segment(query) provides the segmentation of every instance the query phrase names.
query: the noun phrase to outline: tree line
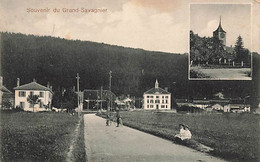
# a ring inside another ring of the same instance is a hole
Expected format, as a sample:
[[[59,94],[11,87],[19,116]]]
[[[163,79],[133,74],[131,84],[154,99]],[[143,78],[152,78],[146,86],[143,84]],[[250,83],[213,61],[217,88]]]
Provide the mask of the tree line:
[[[100,89],[102,85],[104,90],[109,88],[109,71],[112,71],[112,91],[118,96],[123,94],[127,94],[138,97],[142,97],[143,93],[153,87],[156,79],[158,79],[160,88],[167,88],[175,98],[196,98],[206,96],[210,96],[215,93],[223,91],[227,94],[231,94],[234,96],[241,96],[254,94],[254,96],[258,95],[256,87],[259,87],[259,54],[254,53],[253,74],[253,81],[188,81],[188,54],[177,54],[122,47],[108,44],[77,40],[69,40],[47,36],[41,36],[27,35],[19,33],[13,33],[1,32],[1,68],[0,72],[4,79],[4,85],[11,90],[16,86],[16,78],[21,78],[21,84],[30,83],[34,77],[40,84],[47,85],[48,81],[52,86],[54,91],[61,93],[62,89],[70,89],[76,85],[76,74],[80,73],[80,90],[89,89]]]
[[[225,59],[229,61],[230,62],[241,63],[243,60],[243,63],[249,65],[247,66],[251,66],[251,56],[250,51],[243,46],[243,40],[241,36],[239,35],[237,39],[236,43],[234,47],[227,47],[223,45],[221,41],[214,37],[201,37],[197,34],[196,33],[195,35],[193,31],[190,31],[190,60],[194,62],[192,63],[196,65],[201,64],[219,64],[220,60],[224,60]]]

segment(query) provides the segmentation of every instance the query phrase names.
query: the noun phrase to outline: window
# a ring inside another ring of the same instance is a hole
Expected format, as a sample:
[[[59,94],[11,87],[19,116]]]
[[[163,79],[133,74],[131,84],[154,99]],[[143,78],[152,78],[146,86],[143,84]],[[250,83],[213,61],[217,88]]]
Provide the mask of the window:
[[[164,98],[164,96],[161,97]]]
[[[153,103],[153,100],[150,100],[150,103]]]
[[[147,105],[147,108],[149,108],[149,105]]]
[[[162,100],[162,103],[164,103],[164,100]]]
[[[30,95],[33,96],[34,94],[34,92],[32,91],[30,91]]]
[[[153,108],[153,105],[150,105],[150,108]]]
[[[161,105],[161,108],[165,108],[165,105]]]
[[[149,96],[146,97],[149,98]]]
[[[149,99],[147,99],[147,103],[149,103]]]
[[[43,97],[44,96],[44,92],[40,92],[39,95],[39,97]]]
[[[166,101],[167,104],[168,102],[168,100],[164,100]]]
[[[159,96],[156,96],[156,98],[159,98]]]
[[[153,98],[153,96],[150,96],[150,98]]]
[[[160,100],[155,100],[155,103],[160,103]]]
[[[19,91],[19,97],[25,97],[25,91]]]
[[[167,104],[166,106],[165,104],[165,108],[168,108]]]
[[[168,98],[168,96],[165,96],[165,98]]]

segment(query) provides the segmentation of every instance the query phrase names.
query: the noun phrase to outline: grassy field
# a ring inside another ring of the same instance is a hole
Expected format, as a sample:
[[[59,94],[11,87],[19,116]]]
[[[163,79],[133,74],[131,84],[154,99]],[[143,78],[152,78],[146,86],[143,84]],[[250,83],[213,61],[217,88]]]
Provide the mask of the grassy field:
[[[175,134],[179,133],[179,129],[178,124],[183,123],[189,125],[193,136],[192,138],[201,143],[208,146],[214,148],[213,155],[232,161],[259,161],[260,159],[259,150],[260,152],[260,129],[259,125],[260,121],[259,115],[251,114],[184,114],[180,114],[160,112],[135,112],[122,112],[122,116],[124,124],[125,125],[144,131],[161,137],[172,140]]]
[[[239,79],[243,79],[247,80],[252,79],[248,76],[251,76],[251,69],[249,68],[216,68],[218,69],[211,68],[193,67],[190,70],[190,74],[191,78],[212,78],[216,79],[223,78],[229,79],[227,78]]]
[[[8,112],[2,111],[0,120],[1,136],[0,144],[1,148],[1,161],[64,161],[66,157],[76,125],[79,119],[77,116],[72,116],[66,113],[58,113],[48,112],[41,113],[19,112]],[[84,159],[86,157],[76,157],[80,159]],[[81,152],[79,149],[77,152]]]

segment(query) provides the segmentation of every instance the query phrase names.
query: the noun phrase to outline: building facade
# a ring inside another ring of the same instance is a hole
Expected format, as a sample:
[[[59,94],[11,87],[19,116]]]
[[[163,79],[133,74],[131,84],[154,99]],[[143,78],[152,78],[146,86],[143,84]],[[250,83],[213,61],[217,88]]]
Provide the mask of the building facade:
[[[155,86],[155,87],[145,92],[144,92],[143,96],[144,100],[143,108],[146,110],[170,110],[171,108],[171,93],[170,93],[166,90],[163,89],[159,87],[159,84],[157,80],[156,79]]]
[[[46,87],[40,84],[36,83],[36,81],[23,85],[20,86],[19,84],[19,80],[18,79],[17,85],[18,86],[14,88],[15,92],[15,107],[19,107],[23,109],[25,111],[33,111],[33,105],[28,102],[27,99],[29,95],[38,95],[40,100],[40,102],[39,103],[34,105],[34,111],[45,111],[50,109],[51,107],[52,100],[53,94],[52,90],[48,87]]]

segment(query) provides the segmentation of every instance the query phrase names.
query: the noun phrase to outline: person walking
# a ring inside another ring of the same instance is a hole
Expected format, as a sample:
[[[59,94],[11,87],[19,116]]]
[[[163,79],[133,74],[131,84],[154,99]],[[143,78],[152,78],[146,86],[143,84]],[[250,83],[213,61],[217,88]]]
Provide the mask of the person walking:
[[[120,123],[122,126],[122,120],[121,115],[118,109],[116,114],[117,122],[117,127],[119,127]]]

